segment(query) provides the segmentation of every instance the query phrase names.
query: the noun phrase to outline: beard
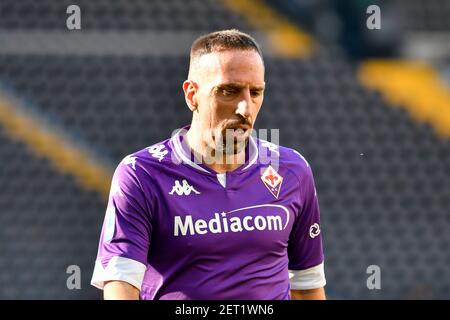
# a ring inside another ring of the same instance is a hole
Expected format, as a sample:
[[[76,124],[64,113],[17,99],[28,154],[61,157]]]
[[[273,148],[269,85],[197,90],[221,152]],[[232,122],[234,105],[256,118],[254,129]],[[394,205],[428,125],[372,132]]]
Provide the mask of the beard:
[[[245,148],[249,138],[248,131],[240,128],[236,129],[226,129],[222,131],[221,136],[217,144],[216,143],[217,148],[216,150],[220,152],[224,155],[229,155],[227,156],[235,155],[243,151]]]
[[[220,129],[213,131],[210,137],[210,142],[208,145],[206,155],[207,153],[208,163],[211,162],[225,164],[229,164],[236,161],[240,162],[245,160],[245,156],[239,156],[239,160],[232,157],[239,154],[244,151],[247,145],[250,135],[251,129],[246,130],[240,129],[231,129],[227,129],[221,130]]]

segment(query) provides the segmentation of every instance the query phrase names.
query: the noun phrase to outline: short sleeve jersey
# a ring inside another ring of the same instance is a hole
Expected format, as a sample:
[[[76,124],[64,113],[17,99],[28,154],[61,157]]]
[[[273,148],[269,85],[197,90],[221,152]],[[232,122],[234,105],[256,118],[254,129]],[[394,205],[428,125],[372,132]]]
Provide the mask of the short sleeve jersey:
[[[140,289],[140,299],[241,299],[260,300],[289,299],[290,289],[309,289],[322,287],[326,284],[323,268],[324,257],[320,227],[319,205],[311,167],[301,154],[294,150],[251,137],[246,146],[246,161],[234,171],[218,174],[202,163],[196,163],[186,143],[184,128],[171,138],[127,156],[120,163],[114,173],[93,276],[91,284],[102,289],[106,280],[124,280]]]

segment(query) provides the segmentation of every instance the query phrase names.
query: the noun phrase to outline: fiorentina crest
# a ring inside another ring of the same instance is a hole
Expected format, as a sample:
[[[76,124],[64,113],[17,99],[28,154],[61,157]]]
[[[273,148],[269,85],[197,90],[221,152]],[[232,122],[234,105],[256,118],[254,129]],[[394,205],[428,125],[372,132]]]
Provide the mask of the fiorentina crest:
[[[265,185],[276,199],[278,199],[279,194],[281,187],[282,182],[284,178],[280,175],[269,165],[269,166],[264,172],[261,177],[262,180]]]

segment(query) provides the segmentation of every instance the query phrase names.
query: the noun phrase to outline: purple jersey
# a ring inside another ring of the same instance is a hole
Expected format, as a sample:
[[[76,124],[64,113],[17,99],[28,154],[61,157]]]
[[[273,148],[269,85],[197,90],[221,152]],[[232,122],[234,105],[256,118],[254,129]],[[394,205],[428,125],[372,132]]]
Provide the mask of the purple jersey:
[[[218,174],[203,164],[195,163],[182,130],[174,137],[125,157],[114,173],[92,283],[96,287],[103,288],[104,282],[110,280],[124,280],[140,289],[140,299],[247,299],[256,300],[289,299],[289,290],[319,288],[325,285],[322,243],[319,224],[319,207],[311,169],[305,159],[298,152],[251,137],[246,147],[247,155],[246,162],[234,171]],[[262,154],[278,157],[278,164],[274,165],[262,160]]]

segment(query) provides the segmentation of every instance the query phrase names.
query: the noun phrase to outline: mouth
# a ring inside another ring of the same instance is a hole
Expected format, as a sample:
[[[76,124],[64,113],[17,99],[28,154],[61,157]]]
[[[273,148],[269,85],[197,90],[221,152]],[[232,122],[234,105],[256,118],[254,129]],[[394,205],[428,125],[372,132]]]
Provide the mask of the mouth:
[[[239,135],[246,134],[247,132],[250,128],[250,126],[245,124],[240,124],[238,125],[232,125],[228,126],[224,129],[223,133],[227,133],[230,129],[232,131],[234,135]]]
[[[247,134],[250,128],[246,126],[237,126],[235,127],[229,127],[225,129],[223,133],[223,138],[225,142],[227,140],[234,141],[234,143],[245,140],[247,138]]]
[[[238,126],[234,126],[226,127],[224,130],[225,134],[227,131],[240,132],[246,132],[251,128],[248,126],[244,125],[240,125]]]
[[[223,145],[230,144],[243,143],[247,140],[252,128],[250,124],[235,123],[237,124],[230,124],[219,131],[220,130],[214,130],[212,134],[213,140],[219,139]]]
[[[245,124],[242,124],[238,125],[231,125],[226,127],[225,130],[228,129],[238,130],[237,129],[247,130],[251,127],[250,126]]]

